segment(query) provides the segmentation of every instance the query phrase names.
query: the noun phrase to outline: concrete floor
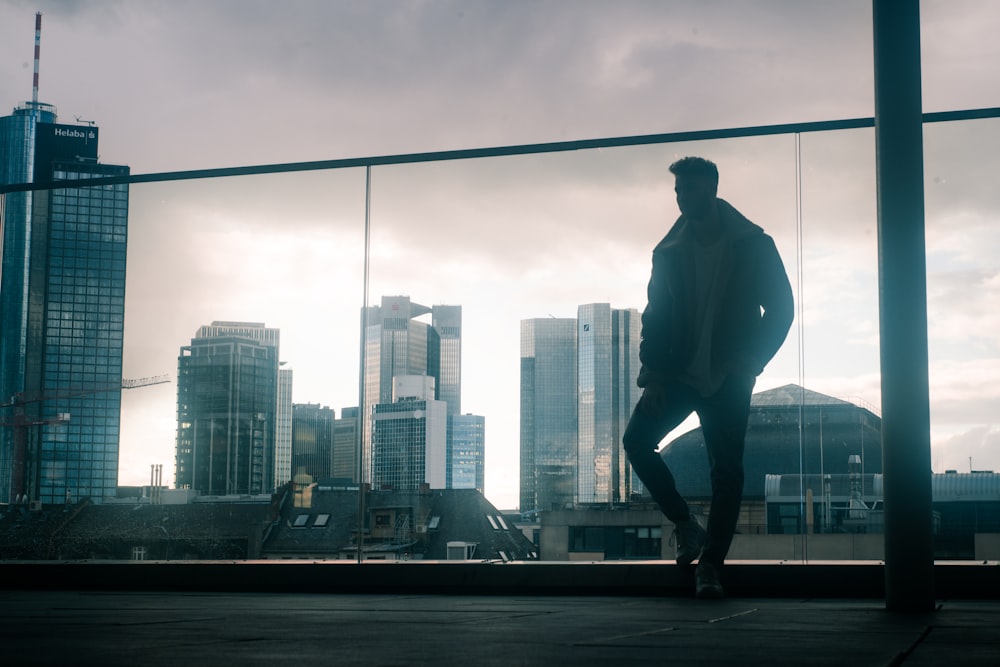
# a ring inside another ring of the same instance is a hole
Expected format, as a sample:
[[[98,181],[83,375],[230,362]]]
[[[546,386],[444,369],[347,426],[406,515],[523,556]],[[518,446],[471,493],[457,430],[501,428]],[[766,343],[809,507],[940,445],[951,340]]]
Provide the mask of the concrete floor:
[[[154,666],[318,664],[355,665],[573,665],[814,665],[999,665],[1000,657],[1000,602],[977,600],[940,602],[936,611],[920,614],[890,614],[879,600],[734,598],[704,602],[687,597],[349,594],[18,590],[0,592],[0,662],[5,665],[141,665]]]
[[[590,563],[375,562],[358,564],[347,561],[135,562],[0,562],[0,666],[43,665],[139,665],[150,666],[319,664],[354,665],[541,665],[575,667],[591,665],[868,665],[1000,665],[1000,563],[935,564],[933,604],[918,605],[928,611],[889,612],[884,597],[884,565],[878,562],[844,563],[732,562],[723,569],[727,599],[709,602],[693,598],[693,570],[661,561]]]

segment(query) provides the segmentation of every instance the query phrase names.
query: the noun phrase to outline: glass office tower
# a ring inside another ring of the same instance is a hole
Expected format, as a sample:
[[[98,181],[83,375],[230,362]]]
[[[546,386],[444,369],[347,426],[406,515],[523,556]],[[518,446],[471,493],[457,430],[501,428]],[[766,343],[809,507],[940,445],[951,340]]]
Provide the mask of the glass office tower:
[[[578,443],[577,502],[581,504],[611,504],[628,501],[632,490],[631,470],[622,446],[622,435],[640,395],[636,382],[640,366],[638,357],[640,317],[636,309],[614,309],[604,302],[579,306],[577,319],[578,407]]]
[[[363,313],[362,332],[364,344],[364,385],[362,397],[362,482],[372,481],[372,420],[375,405],[393,403],[393,378],[404,376],[429,376],[435,379],[435,394],[429,398],[438,399],[441,374],[441,335],[432,325],[414,318],[433,313],[432,309],[412,302],[408,296],[383,296],[379,306],[371,306]]]
[[[310,476],[314,482],[332,477],[335,413],[332,408],[315,404],[293,404],[291,466],[292,477],[304,474]]]
[[[276,329],[265,329],[261,323],[213,323],[212,327],[202,327],[189,346],[182,347],[178,362],[178,417],[175,479],[177,488],[190,488],[207,495],[252,494],[271,493],[274,489],[274,439],[277,410],[279,367]]]
[[[82,179],[128,175],[128,167],[97,163],[98,128],[90,125],[59,125],[53,106],[32,101],[19,106],[11,116],[0,118],[0,183],[68,183],[58,188],[5,195],[3,209],[3,257],[0,278],[0,395],[5,404],[0,422],[0,501],[61,503],[88,496],[95,501],[117,494],[122,348],[128,208],[127,184],[77,187],[70,182]]]
[[[467,414],[449,416],[448,425],[448,453],[447,488],[460,489],[476,489],[481,493],[485,493],[485,417],[481,415]]]
[[[577,446],[577,360],[576,351],[577,321],[573,318],[540,318],[521,321],[520,416],[520,508],[522,513],[565,508],[573,505],[576,490]]]
[[[633,477],[621,444],[623,432],[640,393],[635,383],[639,372],[638,349],[641,319],[636,309],[615,309],[605,302],[578,306],[578,318],[541,318],[521,321],[521,369],[520,500],[522,513],[582,505],[627,502],[631,494],[642,489]]]
[[[461,347],[462,307],[457,305],[435,305],[431,307],[432,315],[431,326],[437,331],[440,338],[440,355],[439,376],[437,380],[438,392],[438,399],[447,402],[448,415],[452,416],[461,414]]]
[[[373,427],[373,464],[372,481],[374,488],[415,491],[425,484],[434,489],[446,488],[447,477],[447,407],[443,401],[434,400],[434,379],[428,376],[401,376],[393,379],[393,402],[375,405],[372,417]]]
[[[360,435],[359,430],[359,408],[355,406],[341,409],[341,418],[334,420],[331,476],[340,484],[358,483],[359,452]]]

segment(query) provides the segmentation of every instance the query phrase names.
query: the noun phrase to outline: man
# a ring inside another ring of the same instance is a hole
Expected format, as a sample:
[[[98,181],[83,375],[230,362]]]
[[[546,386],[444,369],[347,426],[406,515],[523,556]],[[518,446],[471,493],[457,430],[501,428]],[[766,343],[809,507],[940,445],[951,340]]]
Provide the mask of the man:
[[[647,307],[643,311],[638,384],[644,390],[622,438],[631,465],[667,518],[676,525],[677,563],[686,566],[698,560],[695,576],[697,597],[715,598],[724,596],[718,575],[731,544],[739,514],[743,487],[743,451],[751,397],[756,378],[782,345],[793,320],[793,298],[787,275],[772,238],[717,195],[718,171],[714,162],[687,156],[671,165],[680,217],[653,252]],[[674,478],[656,449],[663,438],[694,411],[699,416],[707,450],[713,492],[706,530],[701,527],[676,489]]]

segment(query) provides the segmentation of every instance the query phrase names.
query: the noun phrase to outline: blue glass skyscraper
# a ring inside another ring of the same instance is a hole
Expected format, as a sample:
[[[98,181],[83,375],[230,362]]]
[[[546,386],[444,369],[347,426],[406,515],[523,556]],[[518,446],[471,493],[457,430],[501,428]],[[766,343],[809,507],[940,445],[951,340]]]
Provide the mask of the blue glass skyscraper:
[[[520,508],[523,513],[567,508],[574,505],[576,493],[577,443],[577,321],[571,318],[540,318],[521,321],[520,342]]]
[[[485,493],[485,417],[481,415],[466,414],[449,416],[447,488],[462,489],[474,488],[481,493]]]
[[[577,500],[579,504],[614,504],[628,501],[633,489],[631,470],[621,444],[624,431],[632,411],[640,396],[640,390],[636,384],[640,364],[638,356],[640,321],[639,312],[634,309],[614,309],[607,303],[579,305],[577,321],[577,363],[578,437]]]
[[[625,502],[642,487],[633,476],[620,442],[624,429],[641,392],[635,384],[639,369],[638,348],[641,317],[636,309],[615,309],[605,302],[578,306],[577,318],[540,318],[521,321],[520,506],[522,513],[560,509],[580,505],[612,505]]]
[[[32,183],[53,185],[48,189],[6,194],[3,203],[3,252],[0,279],[0,400],[4,405],[0,421],[0,501],[59,503],[85,496],[96,500],[115,495],[117,488],[128,204],[128,184],[75,187],[73,180],[128,175],[128,167],[97,163],[98,128],[90,125],[59,125],[54,106],[30,101],[16,108],[11,116],[0,117],[0,184]]]
[[[278,403],[280,376],[279,366],[280,332],[261,323],[218,321],[200,328],[190,345],[182,347],[178,362],[178,415],[175,481],[177,488],[193,489],[204,495],[256,494],[271,493],[277,484],[286,483],[289,479],[275,480],[275,437],[279,411],[287,407]],[[287,408],[291,412],[290,393]]]

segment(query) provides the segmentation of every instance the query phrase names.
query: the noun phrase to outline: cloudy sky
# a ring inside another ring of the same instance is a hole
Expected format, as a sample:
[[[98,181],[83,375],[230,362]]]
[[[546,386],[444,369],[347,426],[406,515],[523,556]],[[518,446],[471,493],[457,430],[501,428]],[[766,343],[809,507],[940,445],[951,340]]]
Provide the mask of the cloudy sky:
[[[344,158],[861,117],[873,115],[871,0],[535,1],[108,0],[0,2],[0,113],[31,98],[35,11],[43,12],[39,100],[56,105],[61,122],[94,121],[101,129],[101,160],[143,173]],[[463,411],[487,416],[487,498],[503,508],[517,505],[519,321],[535,317],[573,317],[584,302],[642,309],[650,250],[677,214],[665,165],[684,154],[705,154],[721,166],[720,193],[775,236],[795,286],[799,315],[786,345],[758,383],[760,390],[793,382],[842,398],[879,403],[877,271],[873,133],[872,129],[376,168],[372,171],[370,298],[402,293],[423,304],[461,304],[464,312]],[[201,325],[216,320],[258,321],[282,329],[282,357],[295,372],[294,400],[341,408],[357,404],[358,311],[364,300],[365,173],[359,169],[133,186],[131,197],[125,376],[176,375],[177,353]],[[1000,168],[1000,120],[927,126],[925,138],[934,469],[1000,469],[1000,237],[995,176]],[[990,0],[923,1],[923,108],[934,111],[1000,106],[1000,5]],[[155,462],[172,478],[176,389],[174,383],[124,392],[120,483],[143,484]]]

